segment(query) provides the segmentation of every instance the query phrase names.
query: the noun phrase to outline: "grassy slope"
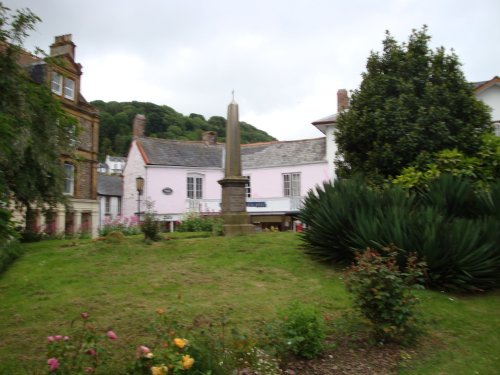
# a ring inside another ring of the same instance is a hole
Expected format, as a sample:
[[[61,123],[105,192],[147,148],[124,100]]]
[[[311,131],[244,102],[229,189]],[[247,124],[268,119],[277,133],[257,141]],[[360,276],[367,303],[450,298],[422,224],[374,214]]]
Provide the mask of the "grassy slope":
[[[144,246],[139,236],[118,244],[110,245],[103,242],[77,241],[76,246],[71,246],[73,241],[48,241],[30,245],[27,254],[15,263],[0,279],[0,367],[15,363],[21,358],[25,364],[44,364],[45,336],[53,334],[63,334],[70,321],[84,311],[90,312],[103,326],[113,328],[124,342],[134,346],[146,339],[145,330],[151,320],[156,308],[177,304],[177,298],[180,294],[184,303],[179,306],[188,320],[201,313],[214,316],[227,307],[234,308],[233,318],[250,327],[259,319],[272,319],[279,308],[294,299],[320,304],[325,311],[336,314],[349,309],[349,301],[337,272],[325,266],[316,264],[304,256],[298,249],[299,242],[296,235],[288,233],[270,233],[247,237],[179,239]],[[429,331],[432,344],[424,343],[421,356],[410,362],[411,367],[405,373],[420,374],[493,374],[500,365],[500,313],[500,293],[476,297],[458,297],[435,292],[422,292],[425,319],[430,320]]]

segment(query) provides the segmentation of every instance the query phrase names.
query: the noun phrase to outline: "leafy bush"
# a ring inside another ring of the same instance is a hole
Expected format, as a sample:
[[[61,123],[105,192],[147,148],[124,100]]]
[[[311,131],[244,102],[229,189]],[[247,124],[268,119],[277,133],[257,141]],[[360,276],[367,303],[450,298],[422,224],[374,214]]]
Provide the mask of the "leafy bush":
[[[370,247],[382,252],[384,244],[393,244],[404,251],[398,253],[398,262],[401,267],[406,263],[406,253],[415,252],[428,263],[428,284],[434,287],[465,291],[479,291],[493,288],[500,284],[500,183],[493,184],[489,191],[475,191],[473,183],[467,179],[443,174],[439,179],[430,182],[426,191],[408,191],[396,186],[390,186],[386,189],[377,191],[369,188],[362,179],[338,180],[333,183],[326,183],[307,195],[300,219],[308,225],[302,236],[306,252],[323,261],[342,263],[352,263],[356,252]]]
[[[64,375],[94,373],[98,367],[103,367],[107,361],[111,356],[109,345],[119,337],[111,330],[104,330],[99,328],[89,314],[84,312],[79,319],[75,319],[72,323],[70,332],[65,335],[52,335],[47,337],[47,358],[48,372]]]
[[[320,355],[326,348],[324,341],[326,337],[327,328],[325,322],[325,317],[312,305],[295,301],[279,312],[279,318],[269,322],[262,322],[262,324],[258,329],[257,334],[261,345],[267,352],[275,354],[281,360],[282,364],[288,362],[290,355],[310,359],[314,358]]]
[[[215,235],[222,235],[223,231],[223,223],[222,219],[215,217],[203,217],[196,213],[189,213],[182,221],[180,225],[177,230],[181,232],[211,232]]]
[[[413,166],[405,168],[401,174],[391,181],[392,183],[408,189],[413,189],[424,191],[428,189],[431,182],[437,180],[442,174],[450,174],[454,176],[469,178],[473,183],[476,190],[488,190],[490,184],[495,183],[495,179],[500,178],[500,138],[491,134],[487,134],[482,137],[480,150],[473,156],[467,156],[462,152],[455,149],[447,149],[436,153],[433,162],[422,166]]]
[[[0,244],[0,274],[2,274],[16,259],[22,255],[24,251],[21,245],[15,240],[11,240],[11,241]]]
[[[280,319],[278,334],[278,340],[274,343],[279,351],[283,354],[290,352],[297,356],[309,359],[317,357],[324,349],[324,340],[326,336],[326,327],[323,320],[323,316],[319,312],[313,305],[305,304],[296,301],[280,312]]]
[[[374,334],[377,341],[385,342],[387,341],[408,342],[414,339],[418,330],[418,325],[414,308],[418,301],[412,291],[413,287],[418,286],[423,278],[425,264],[417,261],[416,256],[410,255],[404,270],[400,269],[397,260],[397,253],[394,248],[386,248],[387,255],[382,255],[371,249],[367,249],[363,252],[356,255],[356,263],[346,272],[346,286],[348,291],[353,294],[353,303],[373,325]]]
[[[147,206],[146,212],[144,216],[143,222],[141,224],[141,231],[143,232],[145,241],[158,241],[161,239],[160,232],[160,226],[158,221],[155,216],[154,209],[154,205],[152,202],[146,201],[146,208]]]

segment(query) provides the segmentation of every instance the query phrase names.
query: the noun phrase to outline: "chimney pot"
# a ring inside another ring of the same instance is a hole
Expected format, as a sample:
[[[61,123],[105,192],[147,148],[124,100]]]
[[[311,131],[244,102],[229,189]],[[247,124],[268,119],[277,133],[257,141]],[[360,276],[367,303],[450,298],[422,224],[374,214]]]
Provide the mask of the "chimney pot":
[[[339,89],[337,93],[337,97],[338,105],[337,112],[341,112],[347,109],[349,104],[349,99],[348,94],[346,89]]]
[[[145,126],[146,117],[144,115],[140,114],[136,114],[136,115],[133,122],[133,139],[136,139],[144,136],[144,132]]]
[[[75,49],[76,45],[72,41],[72,34],[65,34],[67,35],[56,36],[54,43],[50,47],[50,55],[53,56],[61,55],[65,54],[69,54],[74,61],[75,57]]]
[[[211,146],[216,145],[217,141],[217,133],[214,131],[207,131],[202,134],[202,139],[204,143],[208,146]]]

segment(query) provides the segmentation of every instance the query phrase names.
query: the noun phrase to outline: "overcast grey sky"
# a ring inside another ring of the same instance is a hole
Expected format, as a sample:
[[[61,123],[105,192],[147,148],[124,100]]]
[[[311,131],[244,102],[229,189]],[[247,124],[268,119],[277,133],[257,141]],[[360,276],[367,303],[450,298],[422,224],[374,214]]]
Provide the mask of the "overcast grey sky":
[[[214,115],[225,116],[233,88],[240,107],[240,119],[250,123],[281,140],[288,140],[322,136],[310,122],[336,112],[336,91],[342,88],[350,90],[359,87],[367,58],[371,50],[379,51],[387,29],[400,42],[406,41],[412,30],[428,25],[433,47],[443,46],[449,51],[453,48],[460,58],[466,78],[470,81],[487,80],[500,73],[500,0],[307,0],[133,0],[3,0],[3,4],[13,9],[29,8],[43,20],[25,43],[28,48],[39,47],[47,51],[55,35],[72,34],[77,47],[75,59],[83,65],[82,92],[87,100],[144,101],[168,105],[184,114],[199,113],[208,118]]]

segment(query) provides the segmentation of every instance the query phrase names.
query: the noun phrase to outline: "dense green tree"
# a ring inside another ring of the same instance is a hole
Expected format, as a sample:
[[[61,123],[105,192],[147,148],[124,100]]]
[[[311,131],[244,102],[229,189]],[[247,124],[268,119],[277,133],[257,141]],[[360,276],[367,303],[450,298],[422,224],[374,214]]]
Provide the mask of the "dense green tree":
[[[203,115],[192,113],[188,116],[184,116],[173,109],[165,105],[160,106],[152,103],[136,102],[138,101],[120,103],[116,102],[105,102],[98,100],[90,103],[100,110],[99,160],[104,160],[106,154],[119,155],[126,155],[129,146],[131,141],[132,123],[136,114],[140,113],[146,115],[146,123],[145,132],[146,136],[170,139],[185,140],[200,140],[203,131],[215,131],[220,142],[224,141],[225,136],[226,118],[219,116],[213,116],[207,121]],[[242,143],[247,143],[273,141],[273,137],[249,124],[240,122]]]
[[[61,154],[72,156],[73,152],[71,140],[75,137],[76,121],[65,114],[59,101],[55,99],[47,86],[34,83],[31,79],[29,72],[19,64],[21,57],[27,53],[23,51],[23,41],[40,19],[29,10],[19,10],[14,12],[0,4],[0,199],[5,203],[9,204],[13,202],[25,206],[52,204],[64,201],[64,174],[60,158]]]
[[[473,96],[472,88],[465,79],[458,58],[454,53],[448,55],[442,47],[434,51],[429,48],[430,37],[425,26],[421,30],[412,32],[407,43],[399,44],[387,31],[382,53],[372,52],[369,57],[360,87],[352,93],[349,109],[339,115],[337,136],[338,152],[336,163],[340,177],[348,177],[360,171],[375,181],[400,174],[403,168],[414,165],[421,165],[431,162],[434,154],[443,149],[457,149],[467,155],[473,155],[480,147],[482,134],[491,131],[490,116],[487,107]]]

